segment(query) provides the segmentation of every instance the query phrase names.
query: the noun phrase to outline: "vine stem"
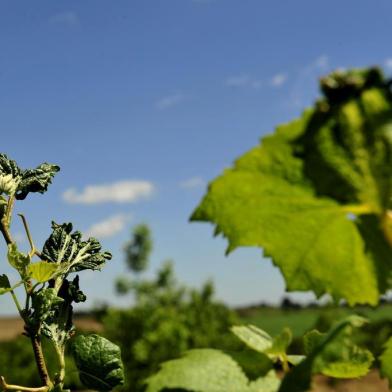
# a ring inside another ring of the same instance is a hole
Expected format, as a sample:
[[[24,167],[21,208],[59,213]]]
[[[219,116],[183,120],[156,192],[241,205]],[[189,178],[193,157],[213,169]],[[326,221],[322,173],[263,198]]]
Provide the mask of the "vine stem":
[[[34,388],[21,386],[17,385],[7,384],[4,377],[2,375],[0,378],[0,385],[3,390],[8,391],[13,391],[32,392],[44,392],[48,391],[49,387],[47,386],[40,387]]]
[[[11,290],[10,292],[15,304],[20,315],[24,320],[23,313],[23,312],[19,302],[15,294],[14,290]]]
[[[31,249],[31,256],[35,254],[36,249],[33,241],[32,238],[27,221],[24,215],[22,214],[18,214],[18,215],[22,220],[23,225],[29,242]]]
[[[65,355],[64,351],[64,347],[60,347],[56,344],[54,344],[54,346],[58,359],[58,361],[60,366],[60,370],[58,374],[58,379],[56,380],[56,384],[61,386],[62,387],[63,387],[65,376],[65,360],[64,355]]]
[[[48,386],[51,385],[51,382],[44,357],[40,337],[36,333],[32,333],[26,327],[26,329],[29,334],[37,366],[38,372],[40,376],[42,382],[46,387],[45,391],[48,390]],[[9,229],[9,225],[11,212],[13,205],[14,199],[10,198],[7,206],[7,210],[4,217],[0,221],[0,230],[3,235],[5,241],[8,246],[14,243],[11,236]],[[14,293],[13,297],[15,302],[19,304]],[[31,282],[27,282],[27,286],[31,286]],[[24,390],[19,388],[13,390]],[[30,295],[26,288],[27,295]],[[38,390],[38,392],[44,391],[42,390]],[[29,388],[28,391],[33,391]],[[7,388],[10,390],[10,387]],[[25,388],[24,391],[27,391]]]

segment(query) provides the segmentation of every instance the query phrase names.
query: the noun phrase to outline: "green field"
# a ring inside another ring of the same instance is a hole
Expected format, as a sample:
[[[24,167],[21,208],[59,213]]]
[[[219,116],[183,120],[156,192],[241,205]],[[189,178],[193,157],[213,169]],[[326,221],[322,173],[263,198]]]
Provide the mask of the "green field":
[[[254,310],[250,310],[249,314],[241,316],[242,323],[253,324],[263,329],[272,335],[278,334],[285,327],[289,327],[292,331],[295,337],[300,336],[313,327],[319,319],[321,315],[328,313],[330,317],[338,319],[350,314],[357,314],[365,317],[371,321],[376,321],[390,319],[392,322],[392,304],[387,304],[374,308],[370,307],[346,308],[339,307],[292,309],[286,310],[278,308],[261,308]]]

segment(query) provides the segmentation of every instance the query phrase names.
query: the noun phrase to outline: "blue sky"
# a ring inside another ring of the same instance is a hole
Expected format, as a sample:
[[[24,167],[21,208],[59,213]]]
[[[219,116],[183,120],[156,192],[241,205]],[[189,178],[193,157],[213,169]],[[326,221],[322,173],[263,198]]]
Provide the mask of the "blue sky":
[[[242,249],[225,258],[226,241],[212,237],[212,226],[205,224],[188,223],[188,218],[205,191],[205,186],[237,157],[258,143],[260,137],[272,131],[276,125],[294,118],[317,97],[317,77],[339,67],[356,67],[380,64],[388,74],[392,72],[392,59],[390,18],[392,7],[391,1],[332,1],[188,0],[44,1],[0,1],[0,100],[1,152],[6,153],[23,167],[34,167],[43,161],[59,164],[62,168],[46,195],[32,195],[16,207],[28,217],[37,244],[42,244],[50,231],[50,221],[72,221],[77,229],[99,236],[105,248],[112,251],[114,257],[102,273],[81,275],[81,279],[91,302],[105,301],[125,305],[130,299],[117,299],[113,293],[114,278],[125,271],[121,248],[134,224],[146,221],[153,230],[155,248],[151,262],[151,271],[155,271],[164,259],[173,259],[180,280],[198,287],[207,278],[214,278],[218,297],[233,305],[264,301],[279,302],[284,292],[284,282],[269,260],[262,260],[260,249]],[[13,312],[10,301],[2,296],[0,308],[2,314]],[[15,220],[13,231],[23,247],[21,224]],[[1,272],[10,272],[4,262]]]

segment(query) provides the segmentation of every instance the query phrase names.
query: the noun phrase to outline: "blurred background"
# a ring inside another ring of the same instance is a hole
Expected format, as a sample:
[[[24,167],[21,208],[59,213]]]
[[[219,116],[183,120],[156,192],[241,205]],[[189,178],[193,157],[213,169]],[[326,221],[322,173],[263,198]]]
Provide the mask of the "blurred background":
[[[132,1],[75,0],[42,2],[4,1],[0,2],[0,101],[1,151],[25,168],[34,167],[44,161],[57,164],[62,167],[45,196],[33,194],[15,210],[26,215],[36,244],[40,247],[50,232],[50,221],[71,222],[87,236],[94,236],[114,255],[102,273],[81,274],[81,284],[90,301],[78,307],[80,328],[99,330],[122,345],[130,380],[123,390],[143,390],[141,380],[157,368],[160,361],[176,356],[189,347],[216,347],[234,350],[236,343],[223,333],[234,322],[251,321],[274,333],[289,324],[297,336],[317,323],[330,323],[328,315],[310,293],[285,293],[284,281],[276,268],[255,249],[240,249],[225,258],[226,240],[213,238],[212,226],[187,221],[204,193],[208,182],[278,125],[297,116],[318,97],[318,78],[334,69],[380,65],[387,75],[392,74],[392,60],[390,16],[392,9],[391,1],[342,1],[317,2],[306,0],[295,2],[248,0],[154,0]],[[5,330],[0,349],[0,370],[31,364],[29,351],[10,362],[12,352],[24,350],[23,338],[14,339],[22,326],[14,323],[15,310],[9,298],[3,295],[0,299],[0,332]],[[129,264],[124,245],[133,239],[142,226],[151,243],[144,267],[139,271]],[[384,322],[374,351],[382,344],[382,333],[389,335],[388,305],[377,310],[361,309],[368,317]],[[21,223],[15,220],[12,230],[21,248],[29,248]],[[22,383],[28,384],[36,375],[32,364]],[[4,261],[0,271],[16,279]],[[195,325],[200,326],[200,335],[190,335]],[[164,303],[171,311],[159,312]],[[78,382],[75,376],[70,382],[76,388]],[[119,281],[120,274],[129,280]]]

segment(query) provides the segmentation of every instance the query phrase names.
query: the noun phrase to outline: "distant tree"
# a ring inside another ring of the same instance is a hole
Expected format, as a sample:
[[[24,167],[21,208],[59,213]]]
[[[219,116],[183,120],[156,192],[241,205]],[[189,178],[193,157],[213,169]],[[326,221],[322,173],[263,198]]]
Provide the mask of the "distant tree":
[[[139,273],[143,271],[148,267],[149,259],[153,246],[153,244],[149,227],[145,224],[140,224],[133,228],[132,236],[131,240],[126,243],[124,248],[125,252],[126,262],[131,271],[135,273]]]
[[[148,268],[150,254],[153,248],[153,243],[149,227],[145,224],[139,224],[132,229],[131,238],[124,246],[125,260],[126,264],[130,271],[136,274],[139,274]],[[123,295],[127,294],[133,287],[134,281],[125,276],[123,276],[116,279],[116,290],[118,294]]]
[[[229,331],[230,326],[238,322],[235,312],[214,298],[214,286],[212,281],[207,281],[198,289],[190,288],[180,282],[176,278],[172,260],[168,260],[163,263],[153,276],[148,279],[144,278],[134,279],[123,276],[116,281],[116,289],[119,294],[132,294],[134,298],[134,305],[129,309],[125,310],[109,309],[102,319],[106,336],[119,344],[122,349],[122,355],[127,376],[126,384],[120,390],[130,392],[141,392],[145,390],[144,380],[159,369],[159,364],[163,361],[177,357],[187,350],[194,348],[207,347],[214,347],[220,349],[230,349],[237,348],[237,343]],[[142,270],[141,266],[147,267],[150,253],[152,249],[152,243],[150,231],[146,225],[138,225],[133,231],[133,237],[125,247],[127,265],[132,272],[138,272]]]
[[[300,304],[293,301],[288,297],[284,297],[281,302],[281,303],[280,307],[283,309],[300,309],[302,306]]]

